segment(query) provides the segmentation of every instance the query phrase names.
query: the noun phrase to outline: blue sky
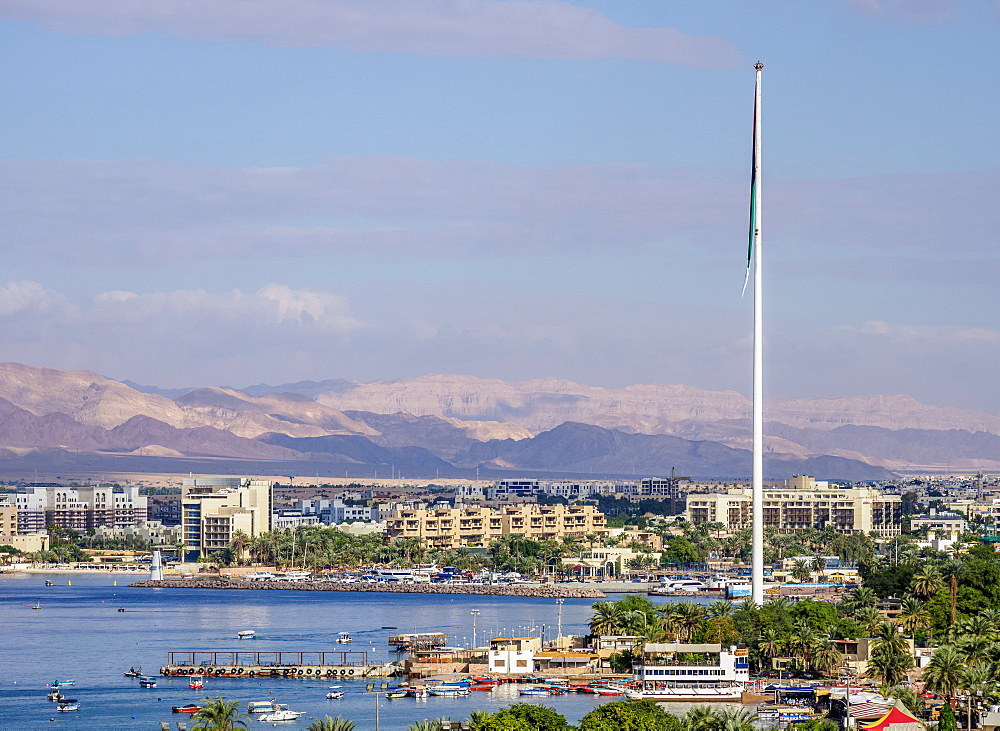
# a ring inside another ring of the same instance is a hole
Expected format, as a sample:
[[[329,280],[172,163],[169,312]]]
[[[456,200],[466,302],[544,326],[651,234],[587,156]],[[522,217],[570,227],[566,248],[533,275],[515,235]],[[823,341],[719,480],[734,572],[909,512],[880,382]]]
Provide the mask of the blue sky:
[[[1000,4],[951,0],[859,0],[740,2],[465,0],[8,0],[0,5],[0,163],[4,170],[0,221],[7,278],[0,281],[0,331],[8,360],[96,372],[164,386],[275,382],[341,377],[368,380],[447,372],[517,380],[553,376],[609,388],[653,381],[748,392],[750,299],[742,297],[754,60],[764,68],[764,222],[768,393],[789,398],[904,392],[930,403],[1000,412],[1000,323],[998,319],[998,94]]]

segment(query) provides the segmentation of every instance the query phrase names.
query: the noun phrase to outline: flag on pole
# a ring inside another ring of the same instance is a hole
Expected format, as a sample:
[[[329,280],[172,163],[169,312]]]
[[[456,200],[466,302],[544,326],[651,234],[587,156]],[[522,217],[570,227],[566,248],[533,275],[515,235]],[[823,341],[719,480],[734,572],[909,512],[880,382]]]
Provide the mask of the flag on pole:
[[[758,139],[758,121],[757,117],[759,90],[759,84],[755,84],[753,121],[752,134],[751,194],[750,198],[748,255],[746,272],[741,296],[745,295],[753,263],[755,233],[755,214],[757,205],[758,191],[757,169],[758,165],[757,159]]]

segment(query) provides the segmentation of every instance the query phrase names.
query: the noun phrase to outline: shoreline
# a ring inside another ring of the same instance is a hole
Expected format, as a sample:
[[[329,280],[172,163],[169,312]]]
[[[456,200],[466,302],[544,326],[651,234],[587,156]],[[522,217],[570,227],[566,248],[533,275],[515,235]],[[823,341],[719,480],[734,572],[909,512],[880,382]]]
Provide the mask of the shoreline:
[[[272,591],[326,591],[378,593],[454,594],[522,597],[600,599],[607,595],[598,589],[552,585],[512,585],[504,586],[482,585],[410,584],[315,582],[297,584],[291,583],[234,581],[221,579],[166,579],[162,580],[145,580],[127,584],[131,588],[159,588],[182,589],[188,588]]]

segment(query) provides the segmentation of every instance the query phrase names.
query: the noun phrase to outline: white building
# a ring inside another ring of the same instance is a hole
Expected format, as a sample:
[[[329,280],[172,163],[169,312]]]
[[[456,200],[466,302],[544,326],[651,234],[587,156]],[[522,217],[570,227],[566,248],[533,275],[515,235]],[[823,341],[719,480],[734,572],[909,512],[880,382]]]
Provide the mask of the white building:
[[[535,672],[535,654],[541,652],[541,641],[539,637],[498,637],[490,640],[490,645],[487,655],[489,668],[488,672],[492,674],[531,674]]]
[[[19,488],[14,498],[18,511],[18,528],[20,533],[43,532],[49,524],[79,531],[103,526],[112,527],[142,524],[147,518],[147,498],[139,493],[139,487],[37,485]]]

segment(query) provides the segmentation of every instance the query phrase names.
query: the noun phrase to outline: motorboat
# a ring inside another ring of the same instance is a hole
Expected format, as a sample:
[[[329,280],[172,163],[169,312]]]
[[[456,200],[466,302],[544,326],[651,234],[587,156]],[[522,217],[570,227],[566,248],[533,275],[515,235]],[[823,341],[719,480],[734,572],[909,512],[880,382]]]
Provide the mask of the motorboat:
[[[409,689],[402,687],[395,687],[397,688],[392,688],[386,691],[386,698],[391,699],[406,698],[409,694]]]
[[[139,679],[139,686],[142,688],[156,688],[157,684],[155,678],[147,676],[141,676]]]
[[[547,696],[551,695],[550,690],[543,688],[525,688],[518,691],[519,695],[530,696]]]
[[[334,690],[326,693],[326,699],[338,699],[343,698],[345,694],[341,691]]]
[[[199,677],[192,677],[189,681],[189,688],[193,690],[202,690],[204,687],[203,679]]]
[[[452,697],[469,695],[471,693],[466,685],[443,685],[443,684],[428,688],[429,694],[435,696],[443,696]]]
[[[196,704],[188,704],[180,706],[172,706],[172,713],[194,713],[200,710],[203,707]]]
[[[345,632],[340,632],[336,640],[337,643],[343,643],[341,644],[351,643],[352,639],[349,633]]]
[[[130,667],[129,671],[126,671],[122,674],[126,677],[142,677],[141,667],[138,668],[134,667]]]
[[[257,719],[264,722],[295,721],[306,712],[292,711],[283,705],[275,704],[275,710],[268,713],[261,714]]]
[[[80,702],[74,699],[67,699],[60,702],[57,707],[57,711],[63,712],[80,711]]]
[[[70,686],[75,684],[75,680],[55,680],[50,684],[52,688],[57,688],[65,686]]]
[[[244,630],[238,632],[237,635],[238,639],[244,640],[245,639],[255,639],[255,630]]]
[[[51,580],[45,580],[45,586],[53,586],[54,584],[55,583]]]
[[[248,713],[255,714],[272,712],[278,709],[273,699],[272,700],[266,701],[249,702],[247,705],[247,709]]]
[[[47,697],[49,701],[56,702],[63,701],[65,697],[57,689],[53,689],[49,691],[49,692]]]

